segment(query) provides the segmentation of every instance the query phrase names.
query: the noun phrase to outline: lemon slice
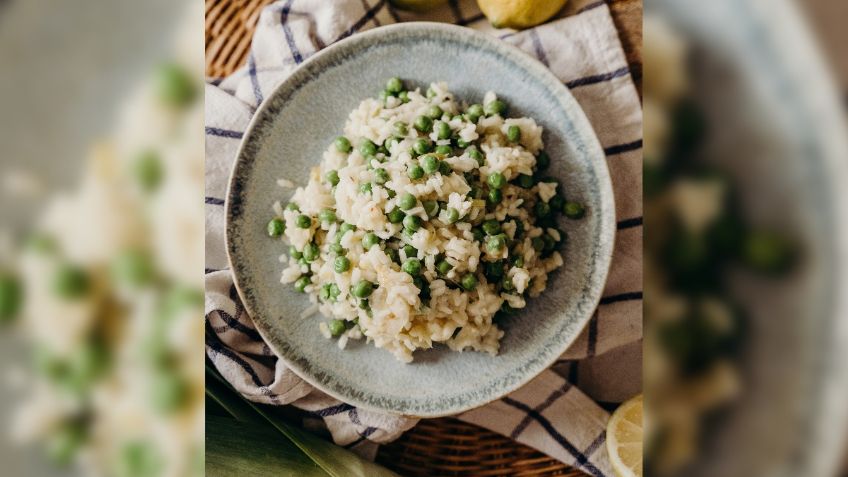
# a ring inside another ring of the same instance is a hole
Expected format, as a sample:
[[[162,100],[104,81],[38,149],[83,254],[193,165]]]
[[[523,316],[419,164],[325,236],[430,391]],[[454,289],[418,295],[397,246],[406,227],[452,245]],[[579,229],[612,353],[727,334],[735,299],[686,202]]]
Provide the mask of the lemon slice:
[[[606,443],[608,452],[612,467],[618,477],[642,477],[643,473],[643,396],[640,394],[621,405],[612,415],[608,421]]]
[[[478,0],[478,6],[495,28],[505,28],[524,29],[540,24],[548,20],[560,10],[567,0]]]

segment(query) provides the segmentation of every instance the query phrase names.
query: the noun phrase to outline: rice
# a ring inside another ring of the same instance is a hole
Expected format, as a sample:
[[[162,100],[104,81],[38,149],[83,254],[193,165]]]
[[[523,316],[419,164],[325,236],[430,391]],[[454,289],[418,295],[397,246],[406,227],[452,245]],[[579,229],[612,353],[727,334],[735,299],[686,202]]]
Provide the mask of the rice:
[[[273,207],[275,219],[284,222],[283,238],[291,245],[289,260],[282,260],[281,282],[307,294],[315,310],[330,320],[317,324],[323,336],[338,338],[338,346],[343,349],[349,340],[363,339],[392,353],[398,360],[411,363],[414,351],[442,343],[456,351],[474,350],[496,355],[503,332],[496,322],[503,316],[526,306],[526,296],[536,296],[546,288],[548,273],[564,264],[557,249],[566,236],[555,226],[562,200],[554,181],[537,181],[537,159],[543,152],[542,128],[531,118],[508,118],[494,108],[500,102],[493,91],[483,97],[489,114],[477,114],[484,108],[459,102],[443,82],[430,84],[426,93],[417,90],[384,92],[383,99],[366,99],[350,113],[341,137],[324,152],[321,162],[311,170],[304,186],[297,188],[285,209],[278,201]],[[278,179],[280,187],[293,187],[293,181]],[[507,138],[518,129],[520,136],[514,143]]]

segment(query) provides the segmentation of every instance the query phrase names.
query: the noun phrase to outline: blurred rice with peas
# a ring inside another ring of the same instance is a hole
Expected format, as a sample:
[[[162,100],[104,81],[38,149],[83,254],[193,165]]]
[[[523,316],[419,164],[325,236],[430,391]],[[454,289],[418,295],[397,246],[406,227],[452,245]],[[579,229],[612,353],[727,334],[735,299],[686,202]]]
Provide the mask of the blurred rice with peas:
[[[31,352],[30,363],[8,372],[18,398],[9,430],[16,441],[42,443],[48,456],[60,464],[77,464],[85,474],[170,476],[199,475],[203,472],[204,395],[203,344],[202,296],[204,151],[202,86],[203,54],[197,21],[203,17],[198,4],[187,11],[172,45],[170,59],[157,65],[128,87],[128,96],[106,138],[96,141],[80,167],[78,184],[65,191],[52,192],[24,233],[6,229],[0,268],[0,314],[8,334],[15,334]],[[20,175],[21,191],[33,191],[37,178]]]

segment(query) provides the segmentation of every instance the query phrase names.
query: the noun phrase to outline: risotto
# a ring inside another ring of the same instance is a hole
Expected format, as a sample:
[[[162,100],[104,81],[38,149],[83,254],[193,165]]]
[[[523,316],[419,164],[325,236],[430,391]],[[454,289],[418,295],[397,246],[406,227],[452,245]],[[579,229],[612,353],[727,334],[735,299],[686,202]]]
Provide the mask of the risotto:
[[[483,104],[464,105],[449,92],[445,82],[431,84],[424,95],[419,89],[407,90],[399,78],[391,78],[378,98],[365,99],[349,116],[343,132],[324,153],[322,162],[311,170],[306,185],[297,188],[286,206],[276,201],[267,234],[273,239],[283,238],[291,246],[279,259],[284,265],[281,281],[308,295],[313,305],[306,313],[318,311],[330,320],[318,322],[320,331],[344,348],[348,340],[364,338],[405,362],[411,362],[413,351],[442,343],[457,351],[474,350],[497,354],[503,332],[496,322],[545,290],[549,273],[564,264],[559,250],[568,236],[556,225],[559,214],[577,220],[585,214],[582,204],[565,200],[556,180],[542,176],[551,159],[543,150],[542,129],[532,118],[507,118],[507,105],[492,92],[485,93]],[[277,183],[284,188],[294,187],[294,183],[282,178]]]

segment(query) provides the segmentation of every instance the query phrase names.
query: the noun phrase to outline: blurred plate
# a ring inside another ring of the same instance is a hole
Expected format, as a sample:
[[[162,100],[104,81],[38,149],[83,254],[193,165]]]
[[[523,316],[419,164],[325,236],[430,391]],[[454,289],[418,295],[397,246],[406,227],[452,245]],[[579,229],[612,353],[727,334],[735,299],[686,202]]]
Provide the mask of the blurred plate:
[[[848,390],[845,368],[848,356],[844,278],[848,268],[848,231],[845,224],[848,217],[848,143],[840,99],[794,5],[786,0],[646,0],[646,13],[664,18],[689,42],[693,55],[692,89],[706,110],[710,144],[703,155],[733,175],[746,215],[759,225],[777,228],[802,243],[802,265],[784,280],[763,280],[737,272],[732,277],[735,293],[750,311],[750,331],[742,369],[744,396],[714,430],[700,459],[686,475],[721,475],[726,477],[758,475],[832,475],[842,454]]]
[[[412,23],[384,27],[354,36],[328,48],[307,61],[261,105],[247,131],[230,182],[226,205],[228,254],[238,291],[261,333],[275,351],[297,374],[327,393],[356,406],[393,413],[428,417],[453,414],[485,404],[514,390],[548,367],[574,340],[597,306],[609,266],[615,230],[613,196],[604,154],[585,115],[570,93],[544,66],[518,50],[494,38],[460,27],[431,23]],[[394,76],[419,86],[444,79],[456,97],[480,103],[486,91],[493,90],[510,105],[512,115],[534,117],[544,128],[546,149],[553,159],[551,171],[575,199],[586,203],[590,214],[577,225],[568,226],[569,242],[564,251],[566,266],[552,275],[547,292],[506,323],[499,356],[473,352],[457,353],[442,346],[417,352],[413,364],[401,364],[388,352],[363,342],[350,343],[344,351],[318,333],[319,316],[302,319],[299,313],[310,305],[304,296],[280,284],[282,243],[268,239],[265,232],[274,201],[288,199],[275,182],[278,177],[303,182],[328,145],[342,129],[348,115],[365,97],[373,97],[388,77]]]

